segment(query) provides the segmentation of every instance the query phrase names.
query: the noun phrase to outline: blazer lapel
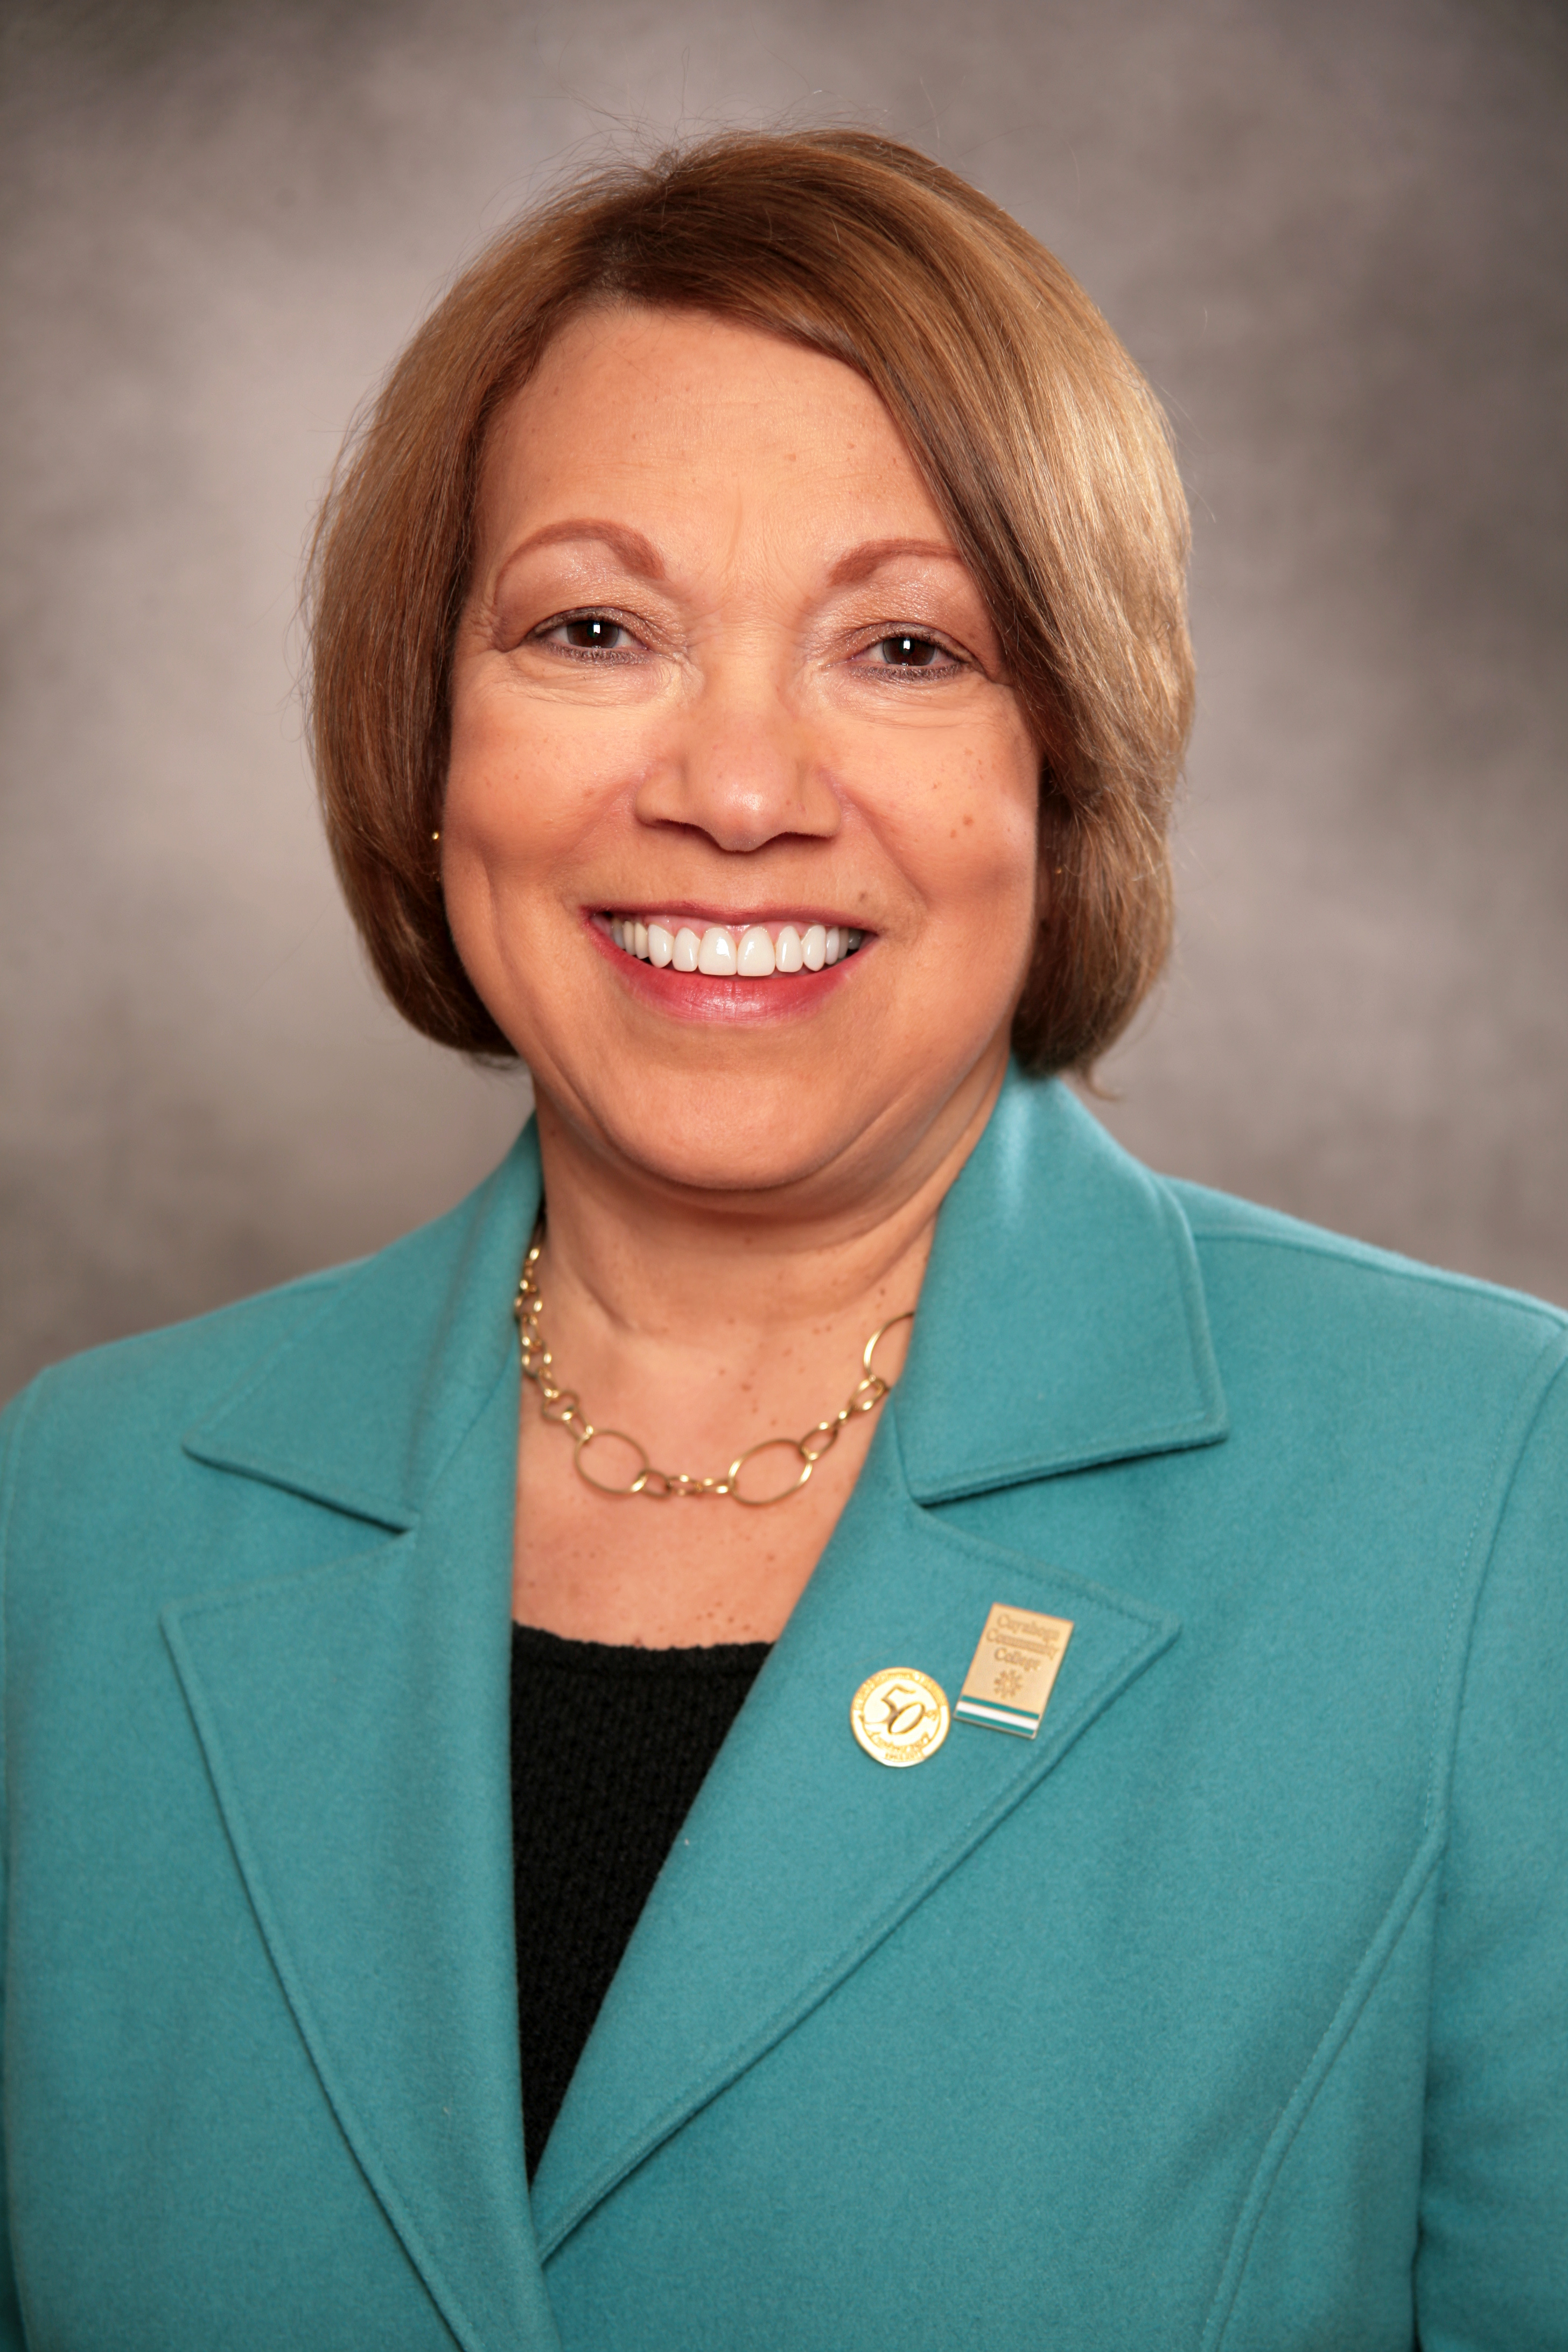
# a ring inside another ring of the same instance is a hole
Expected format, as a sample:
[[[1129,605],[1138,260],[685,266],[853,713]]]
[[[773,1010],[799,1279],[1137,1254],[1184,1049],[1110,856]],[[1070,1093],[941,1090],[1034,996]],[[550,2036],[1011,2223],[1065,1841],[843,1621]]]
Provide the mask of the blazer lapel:
[[[163,1621],[235,1852],[277,1972],[345,2137],[434,2300],[466,2352],[557,2344],[529,2221],[517,2055],[508,1734],[511,1503],[519,1383],[508,1307],[538,1187],[528,1150],[451,1230],[424,1236],[426,1266],[375,1259],[324,1317],[188,1441],[197,1456],[379,1519],[379,1529],[339,1523],[337,1554],[319,1568],[170,1605]],[[345,1404],[342,1363],[350,1347],[363,1358],[363,1379]]]
[[[1048,1565],[958,1532],[910,1501],[891,1420],[883,1426],[832,1542],[726,1743],[648,1903],[574,2078],[533,2185],[540,2255],[546,2257],[637,2165],[818,2004],[1055,1765],[1100,1713],[1177,1636],[1176,1622]],[[955,1701],[991,1603],[999,1601],[1071,1618],[1075,1629],[1039,1735],[1032,1741],[954,1722],[942,1747],[915,1769],[889,1770],[863,1754],[850,1732],[849,1702],[861,1682],[879,1669],[911,1665],[931,1674]]]
[[[1060,1084],[1013,1077],[941,1213],[898,1404],[912,1495],[922,1504],[952,1499],[1116,1460],[1213,1444],[1227,1426],[1193,1236],[1173,1189],[1123,1151]]]
[[[793,2028],[1050,1771],[1102,1712],[1178,1637],[1176,1620],[1050,1563],[968,1535],[928,1505],[1129,1456],[1215,1442],[1226,1426],[1192,1239],[1173,1194],[1118,1149],[1060,1087],[1014,1078],[942,1213],[905,1372],[836,1534],[715,1764],[644,1913],[573,2080],[535,2179],[532,2203],[540,2252],[546,2259],[594,2208],[689,2117]],[[849,1700],[867,1675],[891,1665],[922,1668],[956,1700],[990,1606],[1000,1601],[1072,1619],[1075,1629],[1039,1734],[1030,1741],[955,1721],[942,1748],[915,1770],[889,1771],[864,1755],[849,1731]]]

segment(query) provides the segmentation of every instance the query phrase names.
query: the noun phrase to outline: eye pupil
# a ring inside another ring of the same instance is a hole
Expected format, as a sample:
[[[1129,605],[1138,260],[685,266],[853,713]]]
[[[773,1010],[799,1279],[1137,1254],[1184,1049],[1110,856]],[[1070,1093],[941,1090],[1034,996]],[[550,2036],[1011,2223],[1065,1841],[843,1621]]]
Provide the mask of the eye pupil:
[[[942,649],[931,640],[910,635],[899,635],[883,640],[884,652],[891,664],[906,667],[929,667],[941,658]]]
[[[619,624],[596,616],[584,616],[569,622],[564,626],[568,643],[579,649],[614,650],[614,641],[621,633]]]

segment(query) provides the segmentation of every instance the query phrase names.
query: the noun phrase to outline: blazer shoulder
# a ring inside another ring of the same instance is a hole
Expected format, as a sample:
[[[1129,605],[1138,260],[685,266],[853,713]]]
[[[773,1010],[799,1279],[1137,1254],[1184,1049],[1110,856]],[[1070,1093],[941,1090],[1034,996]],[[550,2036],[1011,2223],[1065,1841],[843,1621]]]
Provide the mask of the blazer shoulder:
[[[531,1122],[500,1164],[457,1204],[373,1253],[317,1271],[194,1318],[89,1349],[50,1367],[15,1400],[0,1421],[43,1414],[72,1418],[112,1409],[117,1418],[141,1400],[168,1413],[208,1414],[224,1396],[240,1388],[273,1357],[358,1294],[371,1342],[396,1335],[407,1344],[410,1317],[437,1317],[453,1274],[500,1202],[515,1193],[531,1161]]]
[[[1568,1342],[1568,1311],[1542,1298],[1409,1258],[1247,1201],[1178,1179],[1165,1178],[1192,1233],[1207,1287],[1222,1289],[1237,1284],[1251,1296],[1291,1294],[1293,1302],[1314,1302],[1330,1316],[1413,1318],[1457,1339],[1466,1331],[1522,1345],[1532,1353],[1542,1345]]]
[[[172,1410],[191,1409],[236,1381],[331,1303],[369,1261],[361,1258],[320,1270],[185,1320],[95,1346],[45,1369],[7,1405],[0,1423],[12,1430],[39,1423],[75,1422],[140,1403]]]
[[[17,1444],[25,1424],[29,1447],[54,1440],[67,1447],[93,1436],[132,1444],[183,1433],[188,1424],[211,1413],[223,1399],[243,1391],[269,1363],[363,1290],[372,1320],[379,1319],[370,1303],[385,1291],[401,1299],[437,1294],[492,1178],[453,1209],[372,1254],[309,1274],[188,1319],[94,1347],[47,1368],[15,1398],[0,1418],[0,1428]]]
[[[0,1419],[0,1531],[12,1557],[62,1559],[74,1541],[84,1558],[112,1544],[138,1554],[153,1526],[169,1537],[226,1506],[212,1472],[239,1472],[272,1510],[321,1505],[382,1526],[405,1528],[416,1512],[415,1491],[481,1405],[514,1343],[510,1299],[534,1194],[528,1129],[498,1169],[450,1211],[368,1256],[313,1274],[191,1320],[87,1351],[43,1372]]]

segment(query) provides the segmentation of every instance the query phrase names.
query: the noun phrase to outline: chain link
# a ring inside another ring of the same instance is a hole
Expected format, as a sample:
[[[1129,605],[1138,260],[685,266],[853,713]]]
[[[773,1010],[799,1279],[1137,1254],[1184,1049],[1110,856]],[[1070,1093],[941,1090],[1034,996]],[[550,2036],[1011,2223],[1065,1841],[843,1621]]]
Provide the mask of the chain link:
[[[536,1276],[545,1235],[542,1216],[535,1229],[521,1267],[513,1312],[518,1324],[521,1372],[539,1389],[541,1418],[563,1427],[573,1439],[577,1474],[597,1492],[620,1499],[639,1494],[655,1499],[726,1496],[748,1507],[768,1507],[798,1492],[853,1417],[874,1411],[894,1385],[874,1370],[873,1359],[880,1340],[896,1324],[913,1320],[913,1309],[891,1318],[870,1336],[862,1353],[862,1373],[846,1403],[831,1420],[817,1423],[800,1438],[773,1437],[760,1442],[737,1455],[721,1477],[664,1472],[653,1466],[645,1447],[626,1432],[595,1426],[584,1413],[577,1392],[556,1382],[552,1357],[542,1329],[543,1304]],[[613,1486],[595,1476],[585,1461],[591,1447],[598,1440],[614,1440],[632,1449],[642,1464],[628,1484]],[[738,1484],[747,1464],[774,1450],[795,1457],[790,1483],[773,1495],[742,1494]]]

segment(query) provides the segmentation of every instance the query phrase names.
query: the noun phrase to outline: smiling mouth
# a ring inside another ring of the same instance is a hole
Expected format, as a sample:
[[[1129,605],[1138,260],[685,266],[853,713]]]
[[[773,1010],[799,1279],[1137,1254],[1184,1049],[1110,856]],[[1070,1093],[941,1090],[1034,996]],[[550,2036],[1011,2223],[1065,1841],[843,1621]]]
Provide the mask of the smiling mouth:
[[[615,945],[626,954],[653,966],[717,977],[754,980],[823,970],[858,951],[867,934],[844,926],[785,922],[741,925],[707,924],[700,929],[677,917],[659,919],[605,912],[596,919]]]

